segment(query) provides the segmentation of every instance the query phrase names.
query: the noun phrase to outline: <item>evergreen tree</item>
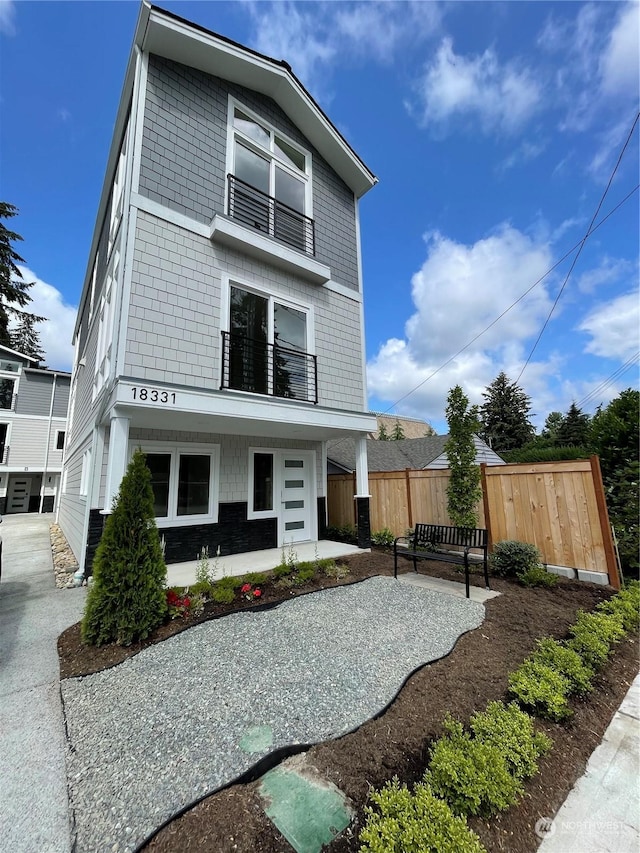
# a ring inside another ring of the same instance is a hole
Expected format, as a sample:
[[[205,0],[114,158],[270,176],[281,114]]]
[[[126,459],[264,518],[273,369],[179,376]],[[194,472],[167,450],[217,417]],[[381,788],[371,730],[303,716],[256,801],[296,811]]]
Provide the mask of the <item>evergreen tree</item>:
[[[36,359],[36,367],[45,367],[44,363],[45,355],[41,345],[39,334],[34,327],[36,320],[32,315],[24,314],[19,319],[17,327],[10,332],[10,345],[12,349]]]
[[[590,419],[588,415],[583,413],[573,402],[566,415],[563,419],[557,432],[557,437],[558,443],[566,445],[579,446],[588,445],[590,434]]]
[[[558,438],[558,433],[564,419],[564,417],[562,413],[558,411],[552,411],[547,417],[541,434],[541,438],[548,439],[554,444]]]
[[[530,399],[515,382],[510,382],[505,373],[501,372],[482,394],[486,401],[481,408],[481,417],[482,425],[480,435],[496,452],[513,450],[522,447],[533,438],[535,431],[529,419]]]
[[[402,427],[399,421],[396,420],[393,430],[391,434],[391,440],[401,440],[405,439],[405,435]]]
[[[385,427],[384,422],[380,422],[377,438],[378,440],[389,441],[389,436]]]
[[[447,400],[446,416],[449,428],[449,438],[445,445],[445,449],[451,473],[447,490],[448,512],[454,526],[475,528],[478,520],[478,503],[482,497],[480,485],[480,469],[476,462],[476,451],[474,436],[479,426],[477,406],[469,407],[469,400],[464,394],[460,386],[455,386],[449,393]]]
[[[111,513],[108,517],[93,561],[93,581],[87,597],[82,625],[82,638],[87,644],[98,645],[114,641],[124,646],[144,638],[163,621],[166,613],[166,568],[154,515],[154,498],[151,486],[151,476],[142,451],[137,449],[123,479]]]
[[[21,310],[32,300],[28,292],[33,285],[22,280],[22,275],[16,264],[24,262],[23,258],[13,249],[12,243],[23,240],[20,235],[10,230],[0,221],[0,344],[12,347],[8,325],[10,316],[19,317],[26,315],[32,317],[35,323],[46,319]],[[9,219],[17,215],[18,211],[15,206],[5,202],[0,202],[0,220]]]

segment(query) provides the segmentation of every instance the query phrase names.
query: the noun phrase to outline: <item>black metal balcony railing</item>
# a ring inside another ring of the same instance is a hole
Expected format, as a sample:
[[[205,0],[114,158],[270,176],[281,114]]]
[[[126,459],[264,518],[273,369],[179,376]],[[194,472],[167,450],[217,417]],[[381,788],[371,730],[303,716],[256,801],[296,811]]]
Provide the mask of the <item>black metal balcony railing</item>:
[[[284,398],[300,400],[317,404],[318,400],[317,387],[317,359],[315,355],[262,342],[244,336],[222,331],[222,377],[221,388],[238,390]]]
[[[10,449],[9,445],[0,444],[0,464],[4,465],[8,464],[9,454]]]
[[[232,175],[228,174],[229,191],[228,196],[228,212],[229,217],[269,235],[277,240],[309,255],[315,255],[315,242],[314,221],[308,217]]]

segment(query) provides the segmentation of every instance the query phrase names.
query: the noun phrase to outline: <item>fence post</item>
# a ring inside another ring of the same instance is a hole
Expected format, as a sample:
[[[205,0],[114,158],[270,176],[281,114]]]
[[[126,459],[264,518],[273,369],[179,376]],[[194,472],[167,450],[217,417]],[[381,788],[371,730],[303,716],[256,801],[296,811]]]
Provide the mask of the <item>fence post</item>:
[[[493,541],[491,524],[490,509],[486,478],[486,471],[487,463],[480,463],[481,481],[481,485],[485,522],[485,526],[487,530],[487,540],[488,552],[491,553],[493,549]]]
[[[598,455],[591,455],[590,461],[594,488],[607,564],[607,570],[610,585],[616,590],[620,589],[620,581],[607,507],[603,481],[599,459]]]
[[[357,517],[357,502],[355,498],[357,494],[356,472],[355,469],[352,473],[352,479],[353,485],[352,489],[353,501],[353,522],[357,530],[358,515]]]
[[[412,506],[411,491],[410,472],[410,468],[405,468],[406,485],[407,501],[408,523],[408,528],[413,528],[413,515]]]

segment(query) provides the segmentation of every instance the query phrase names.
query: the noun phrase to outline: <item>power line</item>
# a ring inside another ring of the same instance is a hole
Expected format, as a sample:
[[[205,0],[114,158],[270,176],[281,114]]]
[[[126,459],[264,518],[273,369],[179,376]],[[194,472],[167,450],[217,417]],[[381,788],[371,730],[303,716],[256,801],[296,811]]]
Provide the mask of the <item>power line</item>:
[[[386,409],[383,414],[389,413],[398,405],[418,390],[465,351],[483,335],[497,323],[513,308],[521,301],[576,250],[583,244],[586,238],[590,236],[608,220],[612,215],[638,191],[640,184],[638,184],[595,225],[591,227],[586,236],[565,253],[561,258],[496,318],[480,332],[428,376]]]
[[[629,370],[633,367],[634,363],[640,361],[640,350],[632,356],[622,365],[608,377],[604,380],[576,404],[578,408],[581,408],[603,392],[612,384]]]
[[[636,113],[631,129],[619,155],[617,161],[591,220],[588,228],[582,240],[568,272],[536,340],[516,380],[516,384],[518,384],[534,353],[550,320],[564,290],[581,254],[592,227],[603,204],[625,152],[628,146],[640,116],[640,113]]]

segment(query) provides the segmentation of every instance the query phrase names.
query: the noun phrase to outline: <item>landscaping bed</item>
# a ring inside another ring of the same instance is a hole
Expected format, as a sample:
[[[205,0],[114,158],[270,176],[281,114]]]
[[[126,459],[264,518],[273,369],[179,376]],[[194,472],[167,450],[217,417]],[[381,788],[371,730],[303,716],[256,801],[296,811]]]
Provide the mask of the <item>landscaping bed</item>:
[[[420,778],[426,764],[429,743],[441,734],[445,713],[466,722],[473,712],[506,695],[508,676],[532,650],[537,638],[544,636],[564,637],[579,609],[590,610],[610,595],[609,589],[563,580],[553,590],[524,588],[509,580],[494,578],[491,585],[504,594],[487,602],[484,625],[461,638],[451,655],[423,668],[410,679],[386,713],[349,735],[311,748],[306,757],[318,770],[351,798],[358,812],[354,824],[329,848],[336,853],[359,850],[358,835],[370,786],[380,787],[395,774],[410,784]],[[553,815],[582,771],[639,668],[637,641],[626,639],[618,645],[611,661],[596,678],[596,689],[586,702],[573,701],[574,716],[566,724],[545,723],[542,727],[555,743],[552,751],[540,761],[540,772],[527,783],[522,804],[490,820],[472,819],[468,822],[488,850],[535,851],[539,843],[533,828],[538,817]],[[234,786],[208,798],[166,827],[146,848],[155,851],[287,851],[291,849],[263,813],[254,784]],[[117,663],[151,642],[157,642],[194,623],[190,620],[177,619],[160,628],[148,641],[125,648],[111,645],[96,649],[81,646],[77,625],[60,636],[61,675],[90,673]],[[345,558],[351,572],[342,582],[350,582],[377,574],[392,575],[394,558],[382,552]],[[265,583],[261,602],[266,603],[339,583],[324,577],[289,591]],[[428,574],[461,582],[462,576],[450,567],[431,562]],[[230,607],[209,605],[197,621],[227,612]],[[472,577],[473,584],[482,585],[481,577]]]

